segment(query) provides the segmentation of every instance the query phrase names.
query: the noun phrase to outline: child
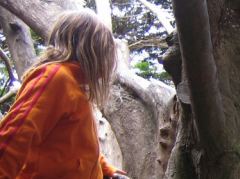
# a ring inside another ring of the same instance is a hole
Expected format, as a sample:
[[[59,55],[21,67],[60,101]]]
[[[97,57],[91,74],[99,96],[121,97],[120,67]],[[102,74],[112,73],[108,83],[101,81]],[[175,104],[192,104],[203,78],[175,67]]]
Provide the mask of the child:
[[[109,92],[110,81],[116,62],[116,49],[113,37],[110,31],[97,17],[91,10],[84,10],[80,12],[68,12],[61,16],[57,21],[50,36],[49,45],[44,54],[40,57],[39,62],[26,73],[22,86],[18,93],[16,100],[9,112],[0,124],[0,178],[11,179],[102,179],[103,175],[111,177],[117,174],[125,174],[125,172],[118,170],[107,163],[99,151],[99,144],[91,104],[94,103],[99,106],[103,105]]]

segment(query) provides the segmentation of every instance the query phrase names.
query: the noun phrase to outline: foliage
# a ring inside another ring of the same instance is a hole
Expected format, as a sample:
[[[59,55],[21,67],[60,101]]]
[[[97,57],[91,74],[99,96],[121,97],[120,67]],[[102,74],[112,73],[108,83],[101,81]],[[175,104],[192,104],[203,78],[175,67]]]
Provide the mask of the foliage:
[[[142,40],[160,38],[166,39],[167,33],[155,15],[137,0],[111,0],[112,12],[112,16],[113,32],[115,37],[121,39],[127,40],[128,44],[133,44]],[[147,79],[151,78],[155,78],[164,82],[169,82],[170,78],[165,71],[160,72],[156,70],[156,66],[150,61],[155,60],[162,61],[162,56],[168,48],[160,48],[153,45],[132,49],[130,53],[131,59],[129,60],[137,59],[139,61],[139,65],[134,65],[133,67],[141,71],[137,74]],[[173,16],[172,11],[172,6],[170,0],[150,0],[150,2],[165,9],[169,14],[171,16]],[[95,0],[88,0],[86,6],[96,10]],[[142,69],[142,66],[146,66],[147,63],[150,68],[147,70]],[[148,53],[148,55],[143,57],[141,53]],[[170,22],[175,26],[175,21]]]
[[[118,38],[127,40],[129,44],[133,44],[142,40],[160,38],[164,39],[167,37],[167,33],[155,15],[137,0],[112,0],[112,6],[113,12],[112,16],[113,24],[113,29],[114,35]],[[139,75],[147,79],[154,78],[168,83],[171,79],[170,77],[164,70],[160,72],[156,70],[157,68],[154,63],[150,62],[154,60],[162,61],[162,55],[166,52],[167,48],[160,48],[153,45],[145,46],[132,50],[130,54],[132,60],[136,58],[139,62],[138,65],[134,65],[133,68],[136,68],[140,70]],[[150,0],[150,2],[158,6],[162,6],[169,14],[169,15],[173,17],[172,10],[171,0]],[[140,54],[147,53],[148,55],[144,57]],[[172,25],[175,26],[175,21],[171,21]]]
[[[158,80],[162,81],[167,84],[170,85],[172,84],[171,76],[165,71],[159,72],[158,71],[157,67],[151,64],[151,62],[147,61],[141,61],[134,65],[135,69],[136,68],[140,70],[136,72],[138,75],[144,78],[149,79],[153,78]]]
[[[11,80],[10,82],[10,78],[7,70],[5,64],[1,58],[0,59],[0,98],[7,93],[12,85],[13,85]],[[0,48],[4,50],[7,56],[11,59],[10,53],[9,53],[7,44],[6,39],[2,31],[0,31]],[[0,111],[3,115],[6,111],[7,112],[14,100],[15,96],[10,97],[7,101],[2,104],[0,104]],[[10,66],[11,64],[13,68],[13,72],[15,73],[15,71],[14,67],[11,62]]]
[[[41,53],[43,45],[44,45],[44,40],[37,34],[31,29],[30,29],[32,40],[33,38],[34,47],[37,55],[39,55]]]

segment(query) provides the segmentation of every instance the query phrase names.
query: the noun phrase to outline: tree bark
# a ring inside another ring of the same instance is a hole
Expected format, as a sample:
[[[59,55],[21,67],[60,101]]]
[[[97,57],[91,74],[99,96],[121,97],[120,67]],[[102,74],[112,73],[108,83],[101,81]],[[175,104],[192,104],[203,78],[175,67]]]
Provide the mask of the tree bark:
[[[6,38],[11,57],[14,62],[14,64],[16,71],[18,75],[18,79],[21,80],[21,77],[26,69],[33,63],[36,56],[31,36],[29,27],[19,19],[11,13],[6,10],[2,7],[0,7],[0,22],[3,28],[4,36],[5,34]]]
[[[128,67],[128,61],[129,57],[127,44],[122,42],[118,42],[118,51],[117,80],[118,83],[113,87],[111,98],[105,109],[104,113],[114,130],[123,154],[124,167],[131,177],[141,179],[150,178],[155,179],[162,178],[172,146],[175,140],[173,134],[176,130],[171,128],[170,122],[175,123],[174,119],[171,121],[170,109],[172,108],[172,98],[175,93],[173,89],[160,82],[151,82],[144,79],[131,72]]]
[[[0,6],[4,7],[15,15],[22,20],[38,34],[44,39],[46,40],[50,31],[51,27],[52,26],[48,24],[53,24],[56,18],[63,10],[61,7],[53,3],[48,4],[48,3],[41,0],[33,0],[35,1],[29,0],[17,0],[19,1],[11,0],[3,0],[1,1],[0,2]]]
[[[182,82],[187,80],[190,88],[191,107],[186,104],[181,104],[182,108],[180,119],[180,125],[176,144],[171,155],[166,176],[169,179],[216,178],[223,179],[227,178],[232,179],[239,178],[240,162],[238,148],[240,142],[238,138],[239,134],[239,104],[239,92],[240,86],[239,81],[239,61],[235,60],[239,58],[239,53],[237,52],[240,46],[239,41],[239,35],[240,29],[235,25],[239,24],[239,14],[237,10],[230,9],[223,1],[213,0],[208,2],[208,10],[206,1],[184,1],[174,0],[174,8],[177,24],[183,63],[183,72]]]
[[[14,81],[15,79],[12,68],[10,61],[10,60],[3,50],[0,48],[0,57],[3,61],[5,64],[9,77],[11,81]]]
[[[192,101],[193,111],[198,124],[198,128],[200,135],[201,142],[206,146],[206,151],[209,158],[213,157],[214,158],[219,155],[224,147],[228,142],[226,141],[227,137],[224,133],[225,117],[223,110],[220,92],[218,86],[218,79],[216,71],[216,65],[213,57],[208,14],[206,1],[195,0],[190,2],[177,0],[179,1],[174,1],[174,7],[179,36],[180,45],[183,62],[183,67],[186,68],[186,72],[190,88],[190,94]],[[198,34],[197,38],[193,38],[197,35]],[[214,152],[216,156],[213,155]]]

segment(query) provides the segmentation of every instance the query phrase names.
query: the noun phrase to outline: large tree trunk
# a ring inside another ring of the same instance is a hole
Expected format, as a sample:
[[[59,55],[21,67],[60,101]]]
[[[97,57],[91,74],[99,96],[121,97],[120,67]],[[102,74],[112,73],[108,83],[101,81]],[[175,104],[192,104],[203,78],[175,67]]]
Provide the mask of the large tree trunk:
[[[240,21],[239,6],[233,7],[229,5],[237,1],[230,1],[212,0],[207,2],[198,0],[191,1],[177,0],[173,2],[177,24],[183,63],[183,72],[182,82],[177,84],[178,89],[182,88],[183,84],[187,87],[186,80],[188,81],[191,100],[191,105],[182,103],[182,110],[180,118],[180,124],[176,144],[171,155],[166,176],[166,178],[177,179],[188,179],[197,178],[208,179],[212,178],[225,179],[234,179],[239,178],[240,174],[239,147],[239,132],[240,122],[239,118],[240,114],[239,109],[240,85],[239,81],[240,65],[239,61],[240,57],[239,51],[240,47],[239,27]],[[183,96],[182,93],[178,93],[179,99]],[[187,93],[186,87],[185,92]]]
[[[170,115],[174,101],[173,98],[174,93],[173,89],[160,82],[150,82],[136,75],[129,70],[127,64],[128,60],[127,45],[123,43],[118,42],[119,58],[117,73],[117,82],[112,89],[111,99],[105,109],[105,115],[109,121],[114,130],[123,154],[123,164],[125,169],[132,178],[141,179],[150,178],[155,179],[162,178],[166,165],[174,140],[174,131],[171,124],[176,122],[174,118]]]

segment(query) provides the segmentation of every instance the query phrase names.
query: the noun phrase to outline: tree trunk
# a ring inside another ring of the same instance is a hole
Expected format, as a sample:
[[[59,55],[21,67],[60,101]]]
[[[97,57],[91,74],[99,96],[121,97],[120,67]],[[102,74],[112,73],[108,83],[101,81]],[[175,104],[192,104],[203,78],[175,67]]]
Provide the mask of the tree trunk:
[[[176,144],[171,155],[166,176],[166,178],[177,179],[188,179],[197,178],[208,179],[212,178],[225,179],[235,179],[240,177],[239,142],[239,131],[240,123],[239,118],[240,114],[239,110],[240,86],[239,80],[240,72],[239,54],[240,44],[239,29],[240,20],[239,7],[231,8],[228,1],[210,0],[207,5],[205,1],[195,0],[190,2],[186,1],[176,0],[174,3],[174,8],[177,24],[183,63],[183,72],[182,82],[176,85],[180,89],[182,84],[188,81],[191,101],[191,105],[181,103],[182,111],[180,117],[180,125]],[[182,95],[177,92],[180,99]]]
[[[11,13],[3,8],[4,7],[0,7],[0,22],[3,28],[4,36],[5,34],[6,38],[11,57],[14,62],[14,64],[16,71],[18,75],[18,79],[21,80],[21,77],[26,69],[34,62],[34,57],[35,59],[36,55],[34,48],[33,43],[31,36],[29,27],[25,24],[19,19]]]
[[[129,70],[127,63],[129,59],[127,45],[122,42],[118,42],[119,58],[117,72],[117,82],[112,89],[111,98],[105,109],[104,114],[109,121],[115,133],[123,154],[123,162],[124,168],[132,178],[141,179],[150,178],[155,179],[162,178],[174,140],[174,135],[175,129],[173,129],[171,124],[176,122],[170,114],[174,101],[173,101],[174,90],[160,82],[150,82],[136,75]]]

